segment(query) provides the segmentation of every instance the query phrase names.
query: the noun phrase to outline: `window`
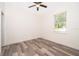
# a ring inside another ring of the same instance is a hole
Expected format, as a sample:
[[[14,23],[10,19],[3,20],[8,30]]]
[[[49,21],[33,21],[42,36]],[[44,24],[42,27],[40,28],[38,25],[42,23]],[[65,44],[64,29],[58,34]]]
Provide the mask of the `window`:
[[[65,31],[66,29],[66,12],[61,12],[63,13],[56,14],[55,17],[55,30],[58,31]]]

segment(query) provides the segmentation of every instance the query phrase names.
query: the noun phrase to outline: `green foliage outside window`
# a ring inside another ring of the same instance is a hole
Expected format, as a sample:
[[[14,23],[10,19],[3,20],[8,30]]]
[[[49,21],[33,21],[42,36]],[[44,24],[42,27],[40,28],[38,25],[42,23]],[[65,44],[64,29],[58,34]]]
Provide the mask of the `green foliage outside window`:
[[[58,29],[64,28],[66,25],[66,13],[64,13],[66,12],[55,15],[55,28]]]

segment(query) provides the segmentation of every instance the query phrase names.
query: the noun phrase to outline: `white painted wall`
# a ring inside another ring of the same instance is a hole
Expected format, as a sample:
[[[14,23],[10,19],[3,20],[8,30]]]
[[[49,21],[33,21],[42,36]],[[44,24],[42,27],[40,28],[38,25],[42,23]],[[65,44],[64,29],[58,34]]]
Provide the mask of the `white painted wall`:
[[[38,38],[40,36],[39,33],[39,26],[40,22],[37,17],[38,17],[38,13],[35,13],[36,11],[33,12],[32,10],[27,7],[28,3],[22,3],[18,2],[20,3],[15,2],[17,3],[13,3],[9,2],[11,3],[5,3],[5,23],[4,21],[5,25],[5,44],[4,45],[12,44],[15,43],[28,40],[31,39]]]
[[[0,56],[1,54],[1,9],[0,11]]]
[[[48,3],[49,6],[47,10],[45,11],[49,11],[44,14],[43,23],[43,32],[42,30],[43,34],[42,37],[49,40],[59,43],[64,45],[69,46],[73,48],[79,49],[79,3]],[[54,26],[54,22],[55,20],[54,15],[57,13],[62,12],[65,11],[67,12],[67,25],[66,32],[56,32]]]
[[[1,36],[2,33],[1,30],[2,32],[2,23],[1,12],[3,9],[4,3],[2,2],[0,2],[0,56],[1,54],[1,47],[2,43],[1,45],[2,38],[2,34]]]

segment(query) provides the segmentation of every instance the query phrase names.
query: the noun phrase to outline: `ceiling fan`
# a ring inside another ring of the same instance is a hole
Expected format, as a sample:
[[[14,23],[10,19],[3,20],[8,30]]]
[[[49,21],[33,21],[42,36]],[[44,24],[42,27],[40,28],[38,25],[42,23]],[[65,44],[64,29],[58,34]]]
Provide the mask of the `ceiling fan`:
[[[39,11],[39,7],[42,7],[47,8],[47,6],[43,4],[41,3],[43,2],[32,2],[35,4],[30,6],[27,8],[35,7],[36,5],[37,11]]]

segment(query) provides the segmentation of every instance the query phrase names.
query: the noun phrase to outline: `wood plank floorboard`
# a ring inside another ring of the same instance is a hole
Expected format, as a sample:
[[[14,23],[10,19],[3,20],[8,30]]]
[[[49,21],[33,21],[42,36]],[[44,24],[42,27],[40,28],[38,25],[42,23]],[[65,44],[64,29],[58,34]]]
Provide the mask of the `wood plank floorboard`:
[[[2,56],[79,56],[79,50],[77,50],[73,48],[62,45],[48,40],[40,38],[36,39],[34,39],[32,40],[26,41],[19,43],[9,45],[5,46],[2,47],[2,53],[1,51]]]

